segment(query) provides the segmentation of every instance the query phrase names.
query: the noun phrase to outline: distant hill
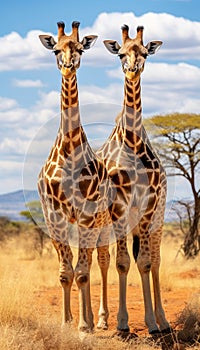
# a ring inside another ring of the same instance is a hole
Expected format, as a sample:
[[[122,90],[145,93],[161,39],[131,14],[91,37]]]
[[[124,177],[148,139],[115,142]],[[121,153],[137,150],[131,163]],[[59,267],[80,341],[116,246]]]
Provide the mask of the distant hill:
[[[38,192],[33,190],[34,191],[28,190],[20,190],[18,191],[0,195],[0,216],[5,216],[14,221],[24,220],[24,219],[19,213],[22,211],[27,209],[26,207],[26,203],[36,200],[39,200]]]
[[[39,196],[37,191],[35,190],[20,190],[18,191],[9,193],[1,195],[0,196],[0,216],[5,216],[14,221],[25,220],[20,214],[20,212],[27,209],[26,207],[26,203],[37,200],[39,200]],[[166,210],[165,219],[166,222],[176,221],[177,219],[176,213],[172,210],[171,209],[172,206],[174,202],[173,201],[169,201],[166,206]]]

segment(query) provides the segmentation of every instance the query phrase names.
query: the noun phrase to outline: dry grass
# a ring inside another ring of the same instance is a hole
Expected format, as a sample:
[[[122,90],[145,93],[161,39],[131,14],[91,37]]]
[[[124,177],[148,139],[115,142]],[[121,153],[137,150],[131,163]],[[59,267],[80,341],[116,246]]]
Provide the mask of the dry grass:
[[[55,350],[100,350],[104,349],[111,350],[115,349],[120,350],[132,349],[135,350],[147,350],[158,349],[158,347],[153,347],[149,345],[144,341],[133,341],[128,343],[121,341],[114,337],[112,338],[100,338],[93,335],[85,335],[82,337],[74,328],[67,326],[62,331],[58,325],[52,322],[40,322],[31,327],[20,327],[16,326],[4,328],[1,333],[0,344],[1,350]]]
[[[195,340],[200,342],[200,294],[195,294],[192,299],[188,303],[184,309],[180,314],[177,320],[177,326],[182,329],[181,330],[179,336],[184,340],[189,342],[193,342]]]
[[[146,339],[138,339],[128,342],[124,342],[114,337],[89,335],[81,339],[77,331],[71,327],[66,327],[62,331],[60,328],[60,316],[52,315],[51,310],[47,310],[46,315],[42,315],[38,312],[37,305],[33,304],[34,293],[43,287],[52,287],[59,286],[58,277],[58,266],[57,255],[51,248],[51,244],[47,246],[43,257],[39,258],[33,247],[33,241],[24,234],[16,239],[12,238],[0,251],[0,349],[3,350],[37,350],[65,350],[100,350],[105,348],[109,350],[114,349],[118,350],[131,349],[144,350],[161,349],[161,347],[154,345],[148,343]],[[183,280],[178,277],[180,273],[186,273],[188,270],[193,271],[198,270],[199,264],[199,258],[193,261],[185,261],[180,255],[176,259],[177,247],[170,242],[166,242],[162,254],[162,259],[161,278],[162,288],[169,291],[181,286],[185,289],[185,285],[191,283],[191,281]],[[111,265],[109,271],[109,283],[114,284],[118,283],[118,276],[115,267],[115,249],[111,245]],[[132,260],[132,264],[128,278],[128,283],[132,285],[136,285],[140,284],[140,278],[136,266]],[[100,284],[100,278],[95,251],[94,256],[91,277],[93,284]],[[193,315],[194,311],[200,304],[195,303],[187,312]],[[199,278],[193,277],[192,284],[199,285]],[[182,319],[179,315],[179,325],[183,319],[183,315],[188,320],[188,314],[183,312]],[[74,249],[74,263],[76,263],[77,251],[78,250]],[[200,349],[197,344],[193,349]],[[187,323],[182,321],[183,328]]]

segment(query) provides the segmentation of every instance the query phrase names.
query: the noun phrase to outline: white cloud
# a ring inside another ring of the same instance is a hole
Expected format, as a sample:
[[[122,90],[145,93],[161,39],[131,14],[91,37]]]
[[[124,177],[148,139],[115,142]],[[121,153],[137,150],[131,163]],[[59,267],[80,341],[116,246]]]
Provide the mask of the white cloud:
[[[145,29],[144,34],[144,42],[146,43],[151,40],[162,40],[164,43],[156,59],[172,60],[176,59],[189,60],[193,59],[199,60],[200,54],[200,22],[197,22],[164,13],[148,13],[137,17],[133,12],[127,13],[101,13],[97,18],[92,27],[80,28],[80,38],[82,39],[84,35],[93,34],[97,34],[99,37],[91,52],[86,52],[83,57],[83,64],[97,65],[106,65],[112,62],[111,54],[109,55],[103,45],[102,41],[106,39],[113,39],[118,40],[121,44],[121,25],[126,24],[130,25],[130,36],[135,36],[137,25],[144,25]],[[31,70],[44,68],[48,68],[55,63],[55,58],[51,51],[44,48],[39,40],[38,35],[44,33],[39,30],[34,30],[27,33],[27,36],[23,38],[18,33],[14,32],[0,38],[1,53],[0,60],[0,70]],[[56,40],[56,34],[52,34]]]
[[[105,87],[99,87],[94,85],[84,86],[80,86],[80,101],[81,105],[89,104],[104,103],[110,103],[117,104],[122,101],[123,88],[123,84],[117,84],[113,83]]]
[[[52,144],[56,136],[59,123],[59,92],[52,91],[46,94],[41,94],[37,103],[29,108],[21,108],[15,100],[10,99],[0,98],[1,106],[3,106],[0,111],[0,121],[1,125],[0,134],[0,150],[1,158],[0,162],[1,172],[0,191],[1,193],[15,190],[22,187],[22,176],[26,152],[31,149],[32,140],[38,133],[41,129],[40,128],[49,120],[49,128],[53,127],[51,133],[52,136],[45,134],[43,138],[38,141],[37,147],[34,152],[39,154],[43,154],[45,150],[48,150],[48,143]],[[29,173],[33,173],[37,182],[38,166],[39,163],[29,170]],[[57,114],[57,127],[55,124],[51,125],[51,118]],[[46,159],[40,158],[40,161]],[[37,184],[34,181],[34,186]]]
[[[16,103],[16,108],[14,105],[13,107],[15,108],[10,108],[7,110],[0,112],[0,117],[1,127],[3,127],[3,125],[7,125],[11,123],[22,122],[23,122],[26,120],[27,114],[27,110],[23,108],[18,107]],[[14,124],[13,125],[14,127]]]
[[[38,69],[42,67],[49,67],[54,63],[55,59],[52,55],[46,53],[41,44],[39,40],[38,35],[43,33],[40,31],[35,30],[29,32],[25,38],[21,37],[17,32],[13,32],[0,38],[1,53],[0,62],[0,71],[19,70],[23,70]]]
[[[15,129],[15,135],[18,130],[23,134],[22,130],[26,130],[29,126],[33,131],[38,128],[45,123],[50,119],[56,115],[60,114],[60,93],[57,91],[51,91],[48,93],[39,93],[39,100],[33,105],[28,108],[23,108],[18,105],[17,101],[9,99],[0,98],[0,103],[2,100],[2,111],[0,107],[0,115],[1,131],[7,127],[10,128],[10,131],[12,134]]]
[[[142,76],[142,93],[143,111],[146,116],[159,113],[168,113],[176,111],[178,112],[199,113],[199,109],[200,99],[199,95],[200,87],[200,68],[184,63],[173,64],[161,63],[149,63],[148,61]],[[117,69],[108,71],[107,74],[111,77],[123,80],[124,78],[121,67],[117,68]]]
[[[8,98],[0,97],[0,112],[2,111],[6,111],[12,108],[17,106],[18,105],[16,100]]]
[[[88,60],[92,60],[93,55],[98,62],[105,59],[105,55],[100,56],[100,51],[98,48],[102,40],[109,39],[117,40],[121,44],[121,27],[124,23],[130,26],[130,36],[134,37],[136,33],[136,28],[139,24],[144,26],[144,44],[152,40],[163,40],[163,46],[159,52],[159,54],[156,59],[162,58],[166,60],[172,60],[182,58],[182,60],[199,59],[200,55],[200,38],[199,34],[200,28],[200,22],[192,21],[184,18],[176,17],[172,15],[164,13],[147,13],[144,15],[138,17],[131,13],[103,13],[98,16],[92,28],[87,28],[91,33],[96,31],[99,35],[99,38],[94,48],[94,54],[92,55],[88,55]],[[107,62],[111,62],[111,55],[107,54]]]
[[[177,64],[159,63],[152,63],[147,61],[145,67],[144,71],[142,74],[142,84],[158,84],[162,83],[169,84],[176,84],[176,88],[184,84],[187,89],[192,87],[196,84],[200,84],[200,68],[192,65],[181,62]],[[119,79],[124,80],[124,75],[120,65],[119,68],[112,70],[107,71],[108,76]]]
[[[0,161],[0,165],[1,169],[2,170],[0,174],[6,176],[4,175],[9,175],[13,173],[13,171],[20,171],[21,169],[21,165],[20,163],[15,161],[10,161],[6,160],[4,161]]]
[[[21,189],[22,187],[22,173],[23,165],[21,161],[9,160],[0,160],[0,166],[1,170],[0,175],[0,193],[5,193],[13,191],[16,191],[16,189]]]
[[[43,125],[56,115],[58,116],[58,122],[59,120],[59,93],[54,91],[45,94],[42,93],[37,103],[29,108],[22,108],[18,106],[16,100],[0,98],[0,101],[4,102],[4,106],[5,110],[0,110],[0,121],[1,125],[0,134],[0,148],[1,158],[11,159],[15,158],[20,159],[24,156],[31,141],[41,127]],[[55,136],[57,130],[53,130]]]
[[[184,113],[199,113],[199,108],[200,100],[198,91],[200,90],[200,68],[183,63],[168,65],[170,64],[158,64],[152,63],[147,66],[142,80],[143,88],[143,99],[145,110],[149,114],[177,112]]]
[[[10,139],[12,138],[5,137],[0,144],[0,152],[5,155],[24,155],[28,146],[29,142],[26,141],[22,139],[18,138]]]
[[[19,80],[15,79],[17,80],[13,80],[13,85],[18,87],[27,88],[27,87],[34,88],[42,87],[45,85],[39,80]]]
[[[60,103],[59,105],[60,99],[60,92],[56,91],[51,91],[47,93],[40,93],[40,98],[36,105],[36,108],[46,108],[53,109],[58,107],[59,106],[60,108]]]
[[[200,84],[200,68],[192,65],[181,62],[177,64],[157,63],[148,63],[145,68],[144,75],[145,83],[157,84],[161,82],[172,85],[176,84],[175,88],[182,87],[190,88]]]

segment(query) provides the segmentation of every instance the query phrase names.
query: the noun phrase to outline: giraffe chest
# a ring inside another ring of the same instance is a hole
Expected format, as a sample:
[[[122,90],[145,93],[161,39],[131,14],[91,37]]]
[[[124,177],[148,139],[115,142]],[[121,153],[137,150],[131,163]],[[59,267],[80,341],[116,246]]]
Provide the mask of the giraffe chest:
[[[62,211],[69,217],[75,218],[76,220],[83,216],[82,213],[87,216],[94,216],[95,213],[103,212],[106,210],[107,206],[108,177],[105,169],[102,163],[100,163],[95,159],[88,156],[80,157],[79,162],[73,162],[70,156],[64,159],[60,157],[58,162],[48,161],[42,171],[41,181],[43,189],[41,192],[45,193],[48,201],[55,211]]]
[[[138,145],[134,145],[130,146],[125,140],[122,132],[116,129],[108,143],[107,142],[100,151],[101,156],[103,157],[110,176],[111,176],[114,189],[122,199],[124,203],[127,203],[133,199],[137,198],[137,202],[142,198],[149,197],[150,193],[158,193],[160,189],[161,179],[161,173],[162,169],[157,157],[156,158],[149,145],[142,140],[138,141]]]

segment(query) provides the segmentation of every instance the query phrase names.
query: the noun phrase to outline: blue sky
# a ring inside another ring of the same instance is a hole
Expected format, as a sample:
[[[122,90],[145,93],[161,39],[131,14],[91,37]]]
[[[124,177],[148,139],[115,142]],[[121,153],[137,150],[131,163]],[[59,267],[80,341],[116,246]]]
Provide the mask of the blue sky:
[[[46,1],[38,1],[40,0],[30,1],[21,0],[17,2],[12,0],[10,1],[5,1],[1,7],[0,15],[1,23],[0,34],[4,35],[14,30],[22,35],[26,35],[27,32],[34,29],[39,29],[46,31],[54,30],[55,22],[63,17],[70,22],[76,18],[81,22],[82,26],[91,26],[99,14],[103,12],[133,12],[138,16],[148,12],[162,13],[163,12],[172,14],[176,16],[188,18],[194,21],[199,21],[199,11],[200,5],[198,0],[149,0],[135,1],[131,0],[121,1],[111,0],[107,1],[103,0],[99,1],[93,1],[89,0],[81,1],[71,1],[61,0],[58,2],[50,0]]]
[[[127,0],[123,2],[114,0],[90,1],[25,1],[6,1],[1,5],[0,18],[0,43],[1,47],[0,64],[1,83],[0,88],[0,165],[1,169],[0,178],[0,194],[20,189],[24,186],[36,188],[37,173],[56,134],[56,125],[52,130],[50,121],[54,118],[56,124],[59,120],[59,97],[61,77],[52,54],[41,45],[38,39],[38,35],[44,33],[51,33],[56,39],[57,21],[62,20],[66,22],[66,32],[70,33],[72,20],[77,20],[81,21],[80,32],[80,37],[89,34],[95,34],[99,36],[95,46],[83,56],[78,76],[80,102],[83,109],[83,122],[89,135],[103,140],[114,123],[115,116],[123,98],[123,77],[118,59],[107,52],[103,46],[102,39],[117,39],[120,43],[120,26],[125,23],[130,26],[130,34],[134,36],[137,25],[144,25],[144,39],[146,43],[151,40],[163,40],[163,45],[156,55],[148,59],[142,79],[142,91],[143,111],[144,119],[157,113],[182,112],[192,112],[199,113],[200,99],[199,95],[200,87],[200,0],[149,0],[135,1]],[[180,180],[177,184],[170,184],[172,190],[169,198],[188,195],[185,185],[183,193],[183,184]],[[86,106],[91,104],[95,105],[95,115],[88,112]],[[51,135],[44,140],[43,135],[51,128]],[[105,123],[97,127],[93,129],[92,123]],[[32,155],[39,157],[35,166]],[[37,140],[41,146],[41,137],[43,147],[34,146]],[[104,111],[109,106],[112,113]],[[93,131],[98,129],[98,135]]]

